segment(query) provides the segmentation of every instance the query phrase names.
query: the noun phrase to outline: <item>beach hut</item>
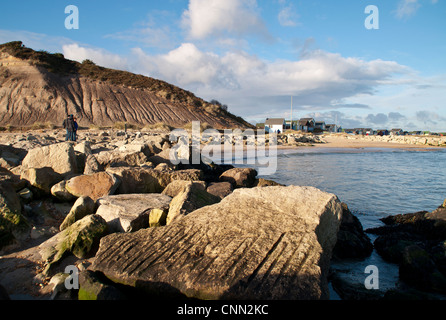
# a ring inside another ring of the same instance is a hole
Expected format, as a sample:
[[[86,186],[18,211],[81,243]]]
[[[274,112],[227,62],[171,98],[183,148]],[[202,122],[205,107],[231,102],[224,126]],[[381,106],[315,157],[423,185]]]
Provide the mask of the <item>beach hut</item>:
[[[393,129],[390,131],[390,135],[403,135],[404,133],[404,131],[403,130],[398,128],[399,129]]]
[[[312,118],[301,118],[299,121],[298,126],[298,130],[300,130],[306,132],[313,132],[315,128],[315,120]]]
[[[321,131],[325,131],[326,129],[326,123],[323,121],[316,121],[315,124],[315,129],[320,129]]]
[[[285,124],[285,119],[283,118],[267,118],[265,124],[265,131],[269,133],[282,133],[284,132]]]

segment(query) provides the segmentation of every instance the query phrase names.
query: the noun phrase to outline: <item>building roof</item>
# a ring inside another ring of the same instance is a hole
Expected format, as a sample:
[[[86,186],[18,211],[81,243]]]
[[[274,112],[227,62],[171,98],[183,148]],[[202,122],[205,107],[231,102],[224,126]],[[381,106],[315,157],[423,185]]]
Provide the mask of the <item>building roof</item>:
[[[311,120],[306,119],[303,119],[299,120],[299,125],[302,126],[310,126],[311,124]]]
[[[285,119],[283,118],[269,118],[267,119],[266,120],[265,125],[283,125],[285,121]]]

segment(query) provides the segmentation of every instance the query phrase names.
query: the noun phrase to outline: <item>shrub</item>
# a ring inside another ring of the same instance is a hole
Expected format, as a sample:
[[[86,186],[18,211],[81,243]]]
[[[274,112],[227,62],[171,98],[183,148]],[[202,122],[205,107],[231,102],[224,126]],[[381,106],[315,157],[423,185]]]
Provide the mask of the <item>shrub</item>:
[[[149,131],[158,131],[169,132],[173,130],[175,128],[171,126],[161,122],[159,123],[146,125],[143,129]]]

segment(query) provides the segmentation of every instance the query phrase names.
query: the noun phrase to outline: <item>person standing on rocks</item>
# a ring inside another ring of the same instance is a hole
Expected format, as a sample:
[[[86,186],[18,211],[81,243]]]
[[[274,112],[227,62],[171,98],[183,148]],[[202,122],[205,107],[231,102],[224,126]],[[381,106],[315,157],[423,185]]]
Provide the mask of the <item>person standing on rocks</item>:
[[[79,128],[77,121],[76,117],[75,119],[74,117],[74,130],[72,136],[73,140],[72,141],[76,142],[77,140],[77,136],[78,126]]]
[[[73,115],[69,115],[67,119],[64,120],[63,125],[67,132],[65,141],[75,141],[75,123]]]

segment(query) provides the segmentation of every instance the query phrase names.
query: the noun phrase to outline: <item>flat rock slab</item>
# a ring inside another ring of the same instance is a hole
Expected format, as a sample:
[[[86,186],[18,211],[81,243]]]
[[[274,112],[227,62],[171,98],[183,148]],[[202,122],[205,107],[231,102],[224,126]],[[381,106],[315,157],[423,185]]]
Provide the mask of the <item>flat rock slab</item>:
[[[126,195],[121,195],[109,196],[99,199],[99,207],[96,213],[106,220],[110,231],[115,232],[133,232],[143,228],[149,227],[150,215],[153,210],[164,212],[166,216],[169,209],[169,205],[172,199],[171,197],[159,194],[128,194]]]
[[[22,165],[24,169],[34,168],[39,169],[37,168],[51,167],[56,172],[62,175],[64,175],[76,173],[77,167],[76,159],[73,145],[67,142],[66,143],[62,143],[31,149],[23,160]]]
[[[247,189],[239,189],[215,205],[204,207],[165,227],[141,230],[131,234],[113,234],[101,239],[101,244],[91,269],[102,272],[111,280],[161,295],[184,296],[201,299],[328,299],[327,277],[332,250],[336,242],[342,213],[341,204],[336,196],[310,187],[292,187],[271,187]]]

